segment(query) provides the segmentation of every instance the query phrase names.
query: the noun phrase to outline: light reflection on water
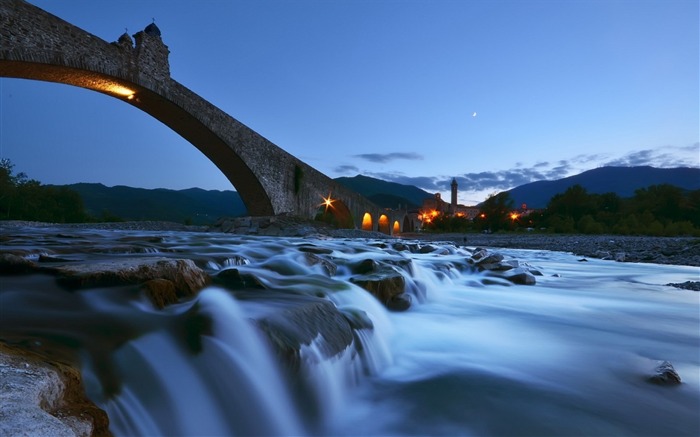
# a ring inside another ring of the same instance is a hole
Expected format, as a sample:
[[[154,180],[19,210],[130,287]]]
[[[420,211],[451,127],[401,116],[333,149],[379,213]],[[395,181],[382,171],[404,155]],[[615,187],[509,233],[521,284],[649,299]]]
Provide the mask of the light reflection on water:
[[[86,252],[87,247],[139,246],[128,256],[167,256],[192,259],[211,272],[231,265],[257,276],[272,289],[287,293],[328,291],[328,297],[339,307],[365,310],[375,325],[374,334],[362,333],[371,373],[363,375],[347,355],[318,367],[307,363],[306,375],[324,406],[316,416],[302,413],[304,406],[289,407],[279,385],[254,382],[247,384],[258,399],[256,412],[245,411],[246,403],[230,403],[242,385],[230,376],[242,368],[226,361],[245,348],[247,365],[275,367],[270,356],[250,345],[231,346],[241,328],[227,328],[228,338],[212,338],[216,351],[193,360],[177,352],[170,337],[156,331],[124,347],[117,355],[127,369],[134,362],[147,362],[163,383],[143,386],[143,377],[126,372],[124,381],[138,381],[125,392],[137,398],[123,397],[107,406],[118,435],[155,432],[228,434],[405,435],[531,435],[535,436],[700,435],[700,293],[667,287],[666,283],[699,280],[697,267],[623,263],[590,259],[584,262],[569,254],[544,251],[497,249],[501,253],[527,263],[542,272],[534,286],[482,285],[482,274],[465,270],[466,249],[453,247],[443,255],[400,252],[384,247],[387,243],[365,240],[321,240],[242,237],[222,234],[91,232],[78,242],[33,230],[16,247],[34,251],[38,245],[56,252],[92,259],[123,255]],[[410,258],[412,275],[406,276],[416,294],[412,308],[404,313],[390,313],[357,286],[349,283],[350,264],[366,259],[393,261]],[[218,302],[216,320],[227,327],[274,308],[258,301],[235,301],[214,287],[203,294],[204,303]],[[153,313],[123,302],[101,301],[103,293],[79,292],[90,307],[135,320],[146,320]],[[680,387],[658,387],[645,381],[660,360],[670,360],[684,381]],[[304,265],[301,247],[310,245],[333,251],[322,255],[338,265],[336,276],[328,278],[319,266]],[[152,417],[145,397],[160,399],[171,408]],[[155,424],[177,414],[182,427]],[[15,288],[39,286],[28,278],[26,282],[12,279]],[[188,408],[188,400],[206,406],[205,411]],[[305,356],[315,357],[314,344],[307,346]],[[160,241],[134,238],[158,234]],[[188,309],[172,310],[174,318]],[[247,262],[230,261],[241,255]],[[6,293],[4,303],[17,293]],[[266,421],[258,430],[256,420]],[[27,314],[40,309],[25,308]],[[145,388],[162,391],[144,393]]]

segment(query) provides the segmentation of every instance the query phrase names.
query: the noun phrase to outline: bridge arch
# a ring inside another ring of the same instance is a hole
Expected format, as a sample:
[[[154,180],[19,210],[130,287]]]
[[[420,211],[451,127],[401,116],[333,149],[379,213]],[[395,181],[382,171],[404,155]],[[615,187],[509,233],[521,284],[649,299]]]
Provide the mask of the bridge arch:
[[[367,199],[341,185],[283,150],[171,78],[168,60],[169,49],[162,41],[159,28],[151,24],[132,38],[125,34],[111,44],[22,0],[3,0],[0,4],[0,76],[61,83],[96,91],[111,96],[137,108],[163,123],[197,148],[214,163],[237,190],[251,215],[290,214],[313,219],[320,200],[330,193],[346,207],[344,222],[353,227],[367,210],[377,215],[379,208]]]

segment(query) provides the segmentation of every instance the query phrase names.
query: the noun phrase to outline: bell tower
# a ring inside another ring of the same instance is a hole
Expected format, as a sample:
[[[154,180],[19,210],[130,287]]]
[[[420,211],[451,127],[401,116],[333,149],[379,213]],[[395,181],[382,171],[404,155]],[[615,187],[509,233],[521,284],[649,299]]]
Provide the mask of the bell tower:
[[[453,212],[456,211],[457,201],[458,184],[455,178],[454,177],[451,183],[451,208]]]

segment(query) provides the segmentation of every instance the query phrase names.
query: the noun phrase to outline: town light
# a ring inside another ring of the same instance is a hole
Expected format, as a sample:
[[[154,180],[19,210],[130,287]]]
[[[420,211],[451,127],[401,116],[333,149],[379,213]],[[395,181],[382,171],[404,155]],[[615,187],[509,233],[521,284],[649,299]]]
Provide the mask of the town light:
[[[323,200],[323,202],[318,206],[325,206],[325,212],[327,212],[329,208],[333,208],[332,204],[335,200],[336,199],[332,199],[330,191],[328,197],[325,197],[321,196]]]
[[[519,217],[519,214],[515,212],[513,212],[510,214],[510,218],[514,221]]]

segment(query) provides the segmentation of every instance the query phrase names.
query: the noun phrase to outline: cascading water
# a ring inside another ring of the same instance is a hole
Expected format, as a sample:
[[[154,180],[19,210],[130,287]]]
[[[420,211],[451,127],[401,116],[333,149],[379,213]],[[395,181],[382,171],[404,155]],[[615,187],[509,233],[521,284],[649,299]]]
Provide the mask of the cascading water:
[[[697,435],[700,431],[700,300],[697,292],[675,289],[663,284],[698,279],[699,268],[591,260],[582,264],[569,254],[540,251],[499,250],[507,256],[527,262],[542,272],[534,286],[512,285],[472,270],[465,261],[470,251],[446,243],[430,254],[400,250],[385,241],[261,238],[217,234],[149,233],[153,240],[133,232],[91,232],[80,239],[80,246],[48,231],[25,230],[26,240],[15,239],[15,247],[32,252],[49,246],[52,253],[83,260],[124,256],[113,250],[130,241],[129,257],[155,252],[163,256],[192,259],[213,275],[231,267],[256,278],[265,290],[232,291],[212,285],[196,297],[158,311],[130,286],[67,293],[55,285],[52,278],[39,275],[11,277],[0,291],[0,337],[14,341],[23,337],[69,344],[84,356],[84,376],[91,398],[108,412],[114,435],[339,435],[559,435]],[[358,325],[352,344],[329,359],[326,338],[319,336],[300,346],[300,366],[294,374],[284,367],[252,320],[286,311],[288,304],[321,296]],[[365,259],[384,264],[403,275],[414,305],[406,312],[388,312],[378,300],[352,282],[353,266]],[[661,387],[645,381],[660,360],[670,360],[684,381],[677,387]],[[96,253],[83,250],[86,244],[103,248]]]

